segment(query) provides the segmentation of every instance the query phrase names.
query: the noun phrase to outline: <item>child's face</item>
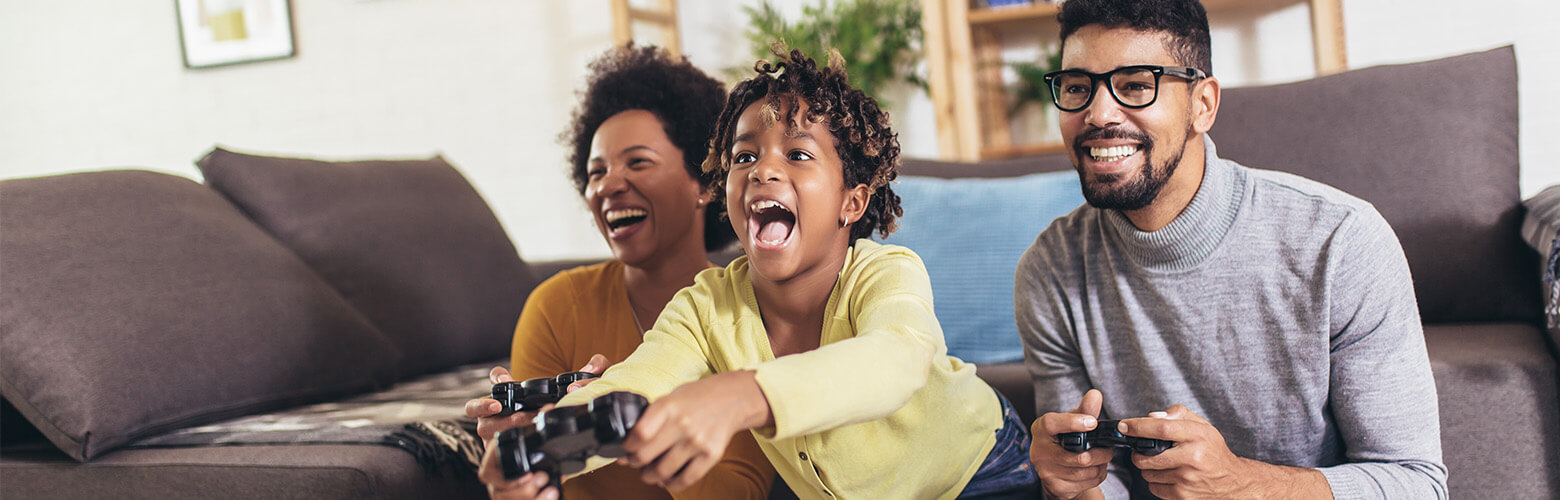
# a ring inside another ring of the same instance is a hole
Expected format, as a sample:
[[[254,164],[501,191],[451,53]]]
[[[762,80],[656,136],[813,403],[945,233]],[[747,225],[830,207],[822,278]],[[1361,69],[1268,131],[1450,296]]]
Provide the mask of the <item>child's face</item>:
[[[765,123],[763,100],[748,106],[740,116],[734,130],[726,197],[731,223],[749,258],[750,264],[759,277],[779,284],[835,261],[843,261],[845,248],[849,246],[850,226],[863,215],[869,196],[865,185],[844,187],[843,164],[835,149],[835,139],[826,125],[805,120],[808,105],[803,101],[795,114],[796,127],[792,128],[780,121]]]

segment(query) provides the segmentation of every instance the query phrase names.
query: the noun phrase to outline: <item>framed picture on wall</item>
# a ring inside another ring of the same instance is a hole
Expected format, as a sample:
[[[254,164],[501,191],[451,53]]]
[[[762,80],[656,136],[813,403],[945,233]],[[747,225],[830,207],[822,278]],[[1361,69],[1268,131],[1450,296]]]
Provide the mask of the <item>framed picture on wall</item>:
[[[292,57],[295,53],[290,6],[289,0],[175,0],[184,65],[188,68],[203,68]]]

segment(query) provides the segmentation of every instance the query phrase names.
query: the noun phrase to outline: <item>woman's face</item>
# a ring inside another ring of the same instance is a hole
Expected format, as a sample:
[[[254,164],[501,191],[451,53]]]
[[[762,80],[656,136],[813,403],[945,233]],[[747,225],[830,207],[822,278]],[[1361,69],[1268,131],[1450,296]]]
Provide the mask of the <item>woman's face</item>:
[[[702,254],[704,249],[703,221],[708,198],[698,180],[689,174],[684,165],[684,153],[674,145],[666,134],[662,123],[653,113],[643,110],[630,110],[613,115],[598,127],[591,141],[590,153],[586,169],[588,179],[585,195],[596,222],[616,258],[631,266],[642,267],[654,264],[691,248]]]

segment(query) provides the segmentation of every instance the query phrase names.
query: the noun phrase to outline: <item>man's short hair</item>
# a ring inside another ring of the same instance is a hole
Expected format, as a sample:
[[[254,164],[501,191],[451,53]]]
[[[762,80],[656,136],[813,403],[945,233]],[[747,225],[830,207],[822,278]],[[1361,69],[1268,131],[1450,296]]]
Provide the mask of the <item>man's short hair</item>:
[[[1198,0],[1068,0],[1062,3],[1058,17],[1061,28],[1061,39],[1064,47],[1068,37],[1084,26],[1096,24],[1106,28],[1127,28],[1139,31],[1164,33],[1169,37],[1166,48],[1182,65],[1195,67],[1212,76],[1210,38],[1206,11]]]

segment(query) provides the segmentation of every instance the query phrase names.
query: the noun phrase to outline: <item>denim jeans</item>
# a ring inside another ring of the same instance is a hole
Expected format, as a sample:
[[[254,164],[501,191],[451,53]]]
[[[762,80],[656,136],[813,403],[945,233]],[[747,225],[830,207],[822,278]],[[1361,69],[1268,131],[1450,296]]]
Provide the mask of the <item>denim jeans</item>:
[[[1030,461],[1030,434],[1028,428],[1023,424],[1007,399],[998,393],[1004,424],[996,433],[996,444],[984,460],[974,476],[959,496],[960,499],[1039,498],[1040,490],[1039,479]]]

